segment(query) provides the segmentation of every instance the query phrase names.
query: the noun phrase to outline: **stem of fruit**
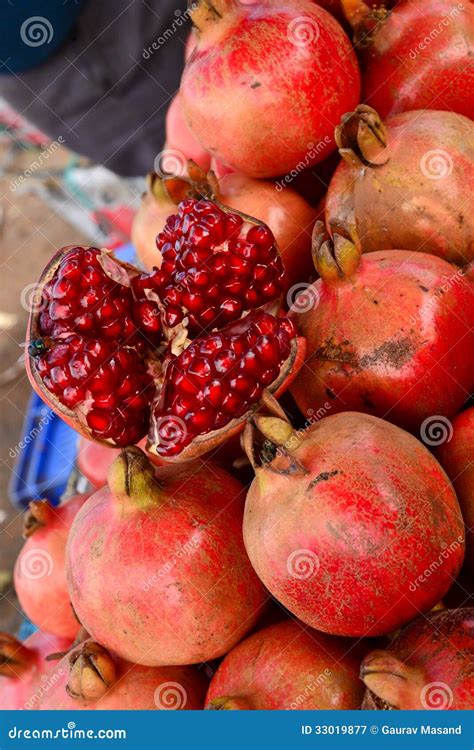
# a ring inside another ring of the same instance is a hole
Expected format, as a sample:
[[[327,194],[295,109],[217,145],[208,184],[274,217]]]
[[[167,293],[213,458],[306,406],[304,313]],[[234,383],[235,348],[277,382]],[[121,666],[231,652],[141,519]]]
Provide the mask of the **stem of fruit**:
[[[341,120],[341,124],[335,128],[335,138],[340,154],[350,165],[358,168],[362,165],[368,167],[375,168],[380,167],[387,163],[388,159],[386,130],[381,119],[376,111],[367,105],[357,105],[355,111],[344,115]]]
[[[335,284],[349,279],[354,276],[357,271],[361,258],[361,251],[351,240],[335,232],[331,239],[322,221],[317,221],[313,230],[312,243],[313,260],[317,271],[323,280],[329,284]]]
[[[70,655],[69,660],[71,669],[66,689],[67,693],[73,698],[88,701],[95,701],[103,697],[116,678],[116,671],[115,664],[109,652],[97,643],[93,641],[89,641],[80,649]]]
[[[199,31],[203,31],[206,26],[210,23],[215,23],[220,21],[224,15],[232,9],[237,7],[239,3],[234,0],[199,0],[196,6],[190,13],[191,20],[193,24]]]
[[[380,7],[371,7],[363,0],[341,0],[342,9],[345,16],[354,31],[354,42],[356,47],[360,49],[366,48],[371,45],[382,24],[385,22],[390,12],[381,3]]]
[[[31,668],[35,659],[35,652],[26,647],[14,637],[7,633],[0,632],[0,675],[6,677],[15,678]]]
[[[109,470],[108,479],[109,488],[115,499],[120,505],[122,510],[143,511],[161,504],[162,500],[162,489],[155,478],[153,466],[142,450],[133,445],[122,450],[120,454],[113,462]]]
[[[22,536],[26,539],[33,535],[38,529],[46,527],[54,519],[54,512],[52,506],[48,500],[44,499],[44,500],[33,501],[29,503],[28,509],[24,515],[23,520],[23,527]]]
[[[380,650],[371,653],[362,661],[360,676],[367,688],[379,698],[395,708],[420,708],[422,707],[413,703],[420,695],[426,680],[422,672],[418,669],[410,667],[387,651]]]

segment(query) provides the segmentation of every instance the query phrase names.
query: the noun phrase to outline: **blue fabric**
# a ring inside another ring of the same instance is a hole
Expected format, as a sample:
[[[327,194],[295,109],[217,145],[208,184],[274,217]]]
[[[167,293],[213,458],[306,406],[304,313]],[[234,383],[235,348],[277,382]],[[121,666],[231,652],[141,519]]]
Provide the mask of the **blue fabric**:
[[[0,0],[0,74],[18,73],[38,65],[45,61],[51,54],[57,50],[70,31],[86,0],[16,0]]]

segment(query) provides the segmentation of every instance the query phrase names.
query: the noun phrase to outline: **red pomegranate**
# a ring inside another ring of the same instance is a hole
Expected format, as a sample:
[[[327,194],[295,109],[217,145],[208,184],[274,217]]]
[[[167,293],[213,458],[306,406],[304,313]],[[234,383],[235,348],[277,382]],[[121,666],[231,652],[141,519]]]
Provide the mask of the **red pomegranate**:
[[[360,79],[357,61],[346,34],[332,16],[310,0],[296,0],[280,3],[264,0],[257,4],[245,5],[235,0],[200,0],[191,12],[192,21],[199,31],[197,44],[185,67],[180,88],[184,115],[191,129],[203,146],[225,164],[251,177],[273,177],[316,164],[334,149],[333,129],[342,114],[358,103]]]
[[[25,543],[16,561],[14,572],[14,586],[22,608],[30,620],[45,633],[50,633],[72,640],[77,634],[80,626],[72,610],[67,589],[65,566],[65,558],[66,542],[72,522],[89,495],[83,494],[74,497],[57,507],[52,506],[47,500],[32,501],[25,516],[24,529]]]
[[[45,401],[82,435],[115,447],[137,443],[148,433],[150,452],[164,459],[184,461],[210,451],[244,428],[247,415],[258,408],[260,401],[273,394],[276,398],[287,388],[302,362],[305,347],[288,318],[275,317],[285,285],[285,274],[278,248],[268,226],[208,201],[190,199],[179,204],[178,214],[170,217],[157,242],[166,260],[152,274],[142,274],[134,267],[115,260],[108,251],[81,247],[65,248],[54,257],[39,280],[43,300],[30,316],[28,335],[30,341],[27,371],[32,385]]]
[[[361,668],[361,677],[368,689],[362,708],[384,710],[390,709],[433,710],[472,710],[474,702],[474,677],[472,668],[474,657],[474,607],[462,609],[436,611],[419,618],[405,628],[394,640],[386,651],[374,651],[364,658]]]
[[[166,143],[155,168],[160,170],[161,176],[165,176],[167,172],[171,171],[175,174],[186,175],[186,162],[191,159],[205,170],[209,170],[211,159],[210,155],[201,145],[189,128],[184,119],[179,91],[173,98],[167,111],[166,122]]]
[[[83,437],[79,438],[79,444],[76,462],[79,470],[87,479],[94,489],[99,489],[105,485],[107,481],[108,472],[113,461],[120,454],[120,449],[116,449],[94,442]]]
[[[246,557],[241,531],[244,488],[238,481],[218,466],[203,464],[162,469],[155,480],[152,468],[141,449],[128,447],[113,463],[109,476],[109,485],[91,497],[75,520],[68,541],[68,576],[71,599],[80,621],[93,638],[128,661],[151,666],[198,663],[223,655],[250,630],[261,613],[267,597]]]
[[[474,188],[474,171],[471,166],[474,155],[474,124],[467,118],[451,112],[425,111],[407,112],[392,116],[383,124],[374,109],[361,104],[355,111],[344,116],[341,124],[336,130],[336,140],[343,159],[330,183],[326,201],[326,222],[329,232],[337,231],[347,237],[358,238],[365,252],[396,248],[430,253],[461,265],[474,259],[474,215],[467,200]]]
[[[66,651],[71,646],[71,641],[51,634],[47,634],[37,631],[29,637],[22,643],[12,636],[6,633],[0,633],[0,705],[2,710],[20,710],[35,709],[45,692],[52,687],[52,683],[47,676],[55,662],[48,661],[49,656]]]
[[[407,623],[419,613],[428,611],[443,597],[460,569],[464,553],[464,528],[458,503],[452,486],[441,467],[425,447],[412,436],[394,425],[369,415],[347,412],[314,421],[304,430],[295,433],[288,423],[276,417],[255,417],[255,422],[267,440],[274,444],[274,459],[266,442],[262,465],[256,465],[256,476],[247,495],[244,519],[244,541],[251,562],[259,577],[276,599],[307,625],[334,635],[359,636],[387,634]]]
[[[113,655],[96,642],[88,640],[78,648],[73,650],[63,658],[55,668],[56,673],[61,675],[52,688],[42,697],[39,710],[194,710],[203,708],[207,682],[201,671],[189,666],[178,666],[150,667],[131,664]]]
[[[301,411],[307,415],[324,407],[332,412],[350,410],[372,413],[424,437],[430,419],[451,417],[457,413],[474,387],[474,263],[466,272],[433,255],[396,250],[381,251],[362,256],[351,242],[336,234],[333,242],[328,237],[320,221],[315,227],[313,253],[320,278],[296,299],[292,318],[307,341],[308,359],[292,385],[291,391]]]
[[[400,112],[422,109],[448,110],[473,118],[474,114],[474,7],[472,2],[461,3],[457,0],[401,0],[391,12],[383,6],[377,8],[361,0],[342,0],[342,7],[355,32],[355,41],[360,51],[362,62],[362,99],[372,106],[384,117]]]
[[[210,198],[244,215],[251,215],[256,217],[270,228],[278,246],[286,273],[286,286],[290,286],[308,277],[312,269],[310,248],[311,244],[311,233],[317,214],[316,210],[288,184],[253,179],[237,172],[226,173],[218,181],[213,173],[207,173],[191,161],[188,165],[189,180],[174,178],[163,180],[161,188],[175,204],[189,197],[200,198]],[[141,242],[137,246],[138,254],[143,265],[150,270],[154,267],[161,265],[161,254],[157,251],[155,242],[145,244]],[[152,234],[158,235],[163,229],[165,221],[159,211],[152,215],[149,209],[150,198],[148,194],[143,201],[147,204],[138,223],[145,222],[145,213],[151,226],[147,231],[147,238]],[[168,210],[168,201],[162,205]],[[151,183],[156,186],[156,179]]]
[[[466,572],[474,573],[474,407],[471,407],[457,416],[453,421],[451,427],[446,430],[438,436],[438,443],[442,442],[436,450],[436,456],[451,480],[455,489],[459,502],[466,527],[466,551],[465,564]],[[442,443],[443,438],[447,438]]]
[[[363,654],[361,647],[348,640],[326,635],[304,627],[296,621],[286,620],[260,630],[247,638],[233,648],[220,665],[210,684],[206,700],[206,709],[299,710],[328,710],[359,709],[363,696],[363,687],[358,679],[360,662]]]

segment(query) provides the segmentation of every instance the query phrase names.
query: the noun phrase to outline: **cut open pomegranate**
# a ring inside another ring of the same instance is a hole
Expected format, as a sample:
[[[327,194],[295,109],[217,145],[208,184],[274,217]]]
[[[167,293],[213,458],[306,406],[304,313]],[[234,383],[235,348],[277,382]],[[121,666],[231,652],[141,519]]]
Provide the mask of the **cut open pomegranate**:
[[[304,344],[287,318],[274,316],[282,291],[283,267],[273,235],[266,225],[207,200],[184,200],[179,206],[177,215],[170,218],[160,238],[164,260],[161,269],[148,274],[115,259],[107,250],[71,246],[58,252],[40,277],[41,305],[30,315],[27,371],[34,388],[55,411],[82,434],[114,447],[135,444],[149,432],[149,452],[166,459],[184,460],[206,452],[243,428],[248,411],[256,409],[261,398],[284,391],[303,360]]]

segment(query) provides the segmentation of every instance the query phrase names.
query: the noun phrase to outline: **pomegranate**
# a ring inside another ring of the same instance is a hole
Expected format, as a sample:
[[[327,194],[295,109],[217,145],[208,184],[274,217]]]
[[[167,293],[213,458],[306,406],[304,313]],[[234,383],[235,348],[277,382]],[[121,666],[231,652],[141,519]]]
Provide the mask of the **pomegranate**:
[[[471,407],[456,417],[445,433],[446,440],[436,450],[436,455],[452,482],[456,492],[466,526],[466,553],[465,564],[466,572],[474,573],[474,407]],[[440,434],[440,439],[445,435]]]
[[[355,32],[355,41],[361,52],[363,73],[362,77],[363,99],[385,117],[398,112],[422,109],[448,110],[474,118],[474,69],[472,61],[474,54],[474,7],[472,2],[462,3],[456,0],[401,0],[391,12],[382,7],[375,8],[362,0],[342,0],[342,7]]]
[[[24,521],[24,535],[26,541],[16,561],[14,572],[14,586],[22,608],[30,620],[39,628],[45,632],[72,639],[77,635],[80,626],[72,610],[68,595],[65,568],[65,553],[67,537],[74,518],[89,495],[83,494],[74,497],[56,508],[46,500],[31,502]]]
[[[286,287],[308,277],[311,272],[310,235],[317,213],[292,187],[267,181],[253,179],[239,173],[226,173],[218,181],[212,171],[208,174],[191,161],[188,165],[189,180],[174,178],[164,180],[160,189],[165,191],[177,205],[183,198],[194,197],[210,198],[242,214],[255,216],[269,227],[276,240],[286,272]],[[139,256],[144,266],[149,269],[161,265],[161,256],[147,238],[147,244],[141,241],[136,245]],[[158,210],[152,218],[148,205],[143,210],[140,222],[148,221],[147,237],[161,232],[165,222]],[[145,202],[150,200],[146,195]]]
[[[360,77],[356,58],[346,34],[332,16],[310,0],[296,0],[280,3],[268,0],[248,5],[232,0],[200,0],[190,15],[199,32],[196,46],[185,67],[180,88],[184,115],[191,129],[203,146],[225,164],[251,177],[272,177],[287,173],[301,165],[309,167],[328,155],[334,147],[333,129],[342,114],[359,102]]]
[[[46,675],[51,671],[52,662],[48,661],[48,657],[58,652],[66,651],[71,646],[71,641],[61,637],[36,631],[22,643],[12,636],[6,633],[0,633],[0,705],[2,710],[35,709],[42,695],[50,686]]]
[[[179,91],[173,98],[169,106],[166,117],[166,142],[164,150],[161,152],[159,162],[160,171],[163,175],[168,171],[169,165],[173,165],[173,172],[179,170],[179,174],[186,175],[186,162],[190,158],[205,170],[209,170],[211,158],[209,153],[202,147],[188,127],[184,119]]]
[[[466,272],[433,255],[391,250],[362,255],[351,242],[335,233],[333,242],[328,237],[320,221],[314,229],[314,255],[317,269],[321,277],[295,301],[292,318],[307,341],[309,358],[293,383],[291,391],[301,411],[307,414],[328,404],[332,412],[350,410],[367,412],[386,419],[410,431],[425,433],[429,417],[451,417],[457,413],[474,386],[474,263]]]
[[[116,447],[137,443],[149,432],[149,451],[165,459],[185,460],[209,451],[243,428],[247,414],[258,407],[260,399],[273,392],[277,396],[286,388],[303,360],[304,344],[287,318],[272,316],[283,288],[284,269],[268,226],[208,201],[187,200],[180,204],[177,215],[170,217],[157,242],[165,260],[152,274],[141,274],[132,266],[115,261],[108,252],[92,248],[65,248],[54,257],[39,282],[43,303],[30,315],[28,374],[34,388],[53,409],[83,435]],[[188,352],[188,332],[195,340]],[[199,354],[196,363],[190,353]]]
[[[206,700],[206,709],[296,710],[359,709],[363,696],[363,688],[358,679],[360,661],[362,656],[360,647],[349,641],[313,631],[292,620],[286,620],[257,631],[233,648],[220,665],[210,684]]]
[[[392,116],[383,124],[374,109],[361,104],[355,111],[344,116],[341,124],[336,130],[336,140],[344,160],[338,167],[330,184],[326,201],[326,223],[329,231],[337,231],[354,239],[359,238],[365,252],[396,248],[427,252],[462,265],[474,258],[474,217],[466,201],[474,187],[473,157],[474,125],[469,119],[451,112],[423,111],[407,112]]]
[[[267,441],[260,467],[249,450],[256,467],[256,476],[247,495],[244,519],[244,541],[250,560],[259,577],[276,599],[307,625],[335,635],[360,636],[387,634],[407,623],[418,613],[429,611],[445,594],[460,569],[464,553],[464,528],[458,503],[451,484],[441,467],[425,447],[412,436],[394,425],[369,415],[348,412],[326,417],[297,432],[280,417],[256,416],[255,423],[267,440],[274,444],[274,459]]]
[[[385,651],[374,651],[364,658],[361,668],[361,677],[368,689],[362,708],[383,710],[390,709],[461,710],[472,710],[474,699],[474,677],[472,667],[474,656],[474,607],[462,609],[436,611],[419,618],[405,628]]]
[[[155,480],[152,468],[141,449],[131,447],[124,450],[111,467],[108,486],[91,497],[76,518],[68,540],[68,576],[71,599],[79,619],[93,638],[128,661],[151,666],[198,663],[223,655],[251,629],[262,610],[267,597],[246,556],[241,531],[244,488],[237,480],[218,466],[199,464],[162,469]]]
[[[79,470],[83,474],[94,489],[99,489],[106,484],[109,468],[113,461],[120,454],[120,449],[115,449],[108,447],[82,437],[79,440],[79,444],[76,462]]]
[[[164,187],[162,179],[154,172],[147,175],[147,189],[137,212],[134,217],[131,232],[131,239],[141,263],[145,268],[150,270],[155,266],[161,266],[162,260],[161,253],[156,246],[156,235],[162,231],[166,223],[167,218],[174,213],[176,209],[174,203],[169,197]]]
[[[65,655],[55,670],[60,677],[42,699],[39,706],[40,710],[174,710],[202,709],[207,685],[207,681],[203,674],[194,667],[182,666],[147,667],[129,663],[117,657],[92,640],[88,640],[78,648]]]

